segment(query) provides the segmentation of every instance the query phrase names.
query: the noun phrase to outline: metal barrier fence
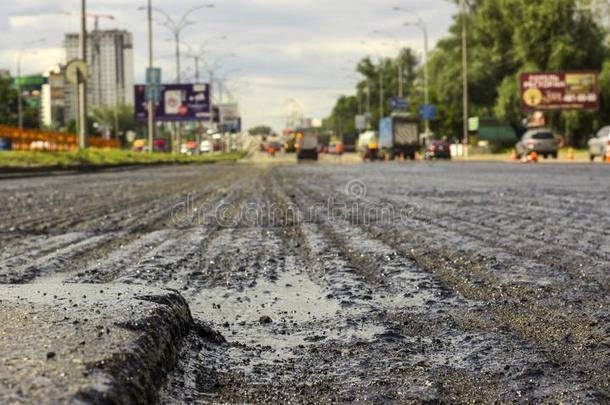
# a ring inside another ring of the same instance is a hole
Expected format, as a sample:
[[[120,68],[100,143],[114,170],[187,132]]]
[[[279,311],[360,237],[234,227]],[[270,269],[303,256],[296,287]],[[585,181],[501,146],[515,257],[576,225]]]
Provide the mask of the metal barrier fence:
[[[25,129],[21,130],[17,128],[0,125],[0,138],[12,139],[12,150],[31,151],[72,151],[78,149],[77,135],[60,132],[46,131],[31,129]],[[119,141],[104,139],[100,137],[87,136],[87,146],[102,149],[115,149],[119,148]]]

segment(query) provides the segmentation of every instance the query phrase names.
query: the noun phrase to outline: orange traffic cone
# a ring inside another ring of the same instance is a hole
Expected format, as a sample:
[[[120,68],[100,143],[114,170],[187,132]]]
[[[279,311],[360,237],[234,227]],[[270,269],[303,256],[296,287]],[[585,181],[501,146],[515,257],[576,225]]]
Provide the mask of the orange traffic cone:
[[[511,155],[510,159],[512,160],[510,161],[516,161],[518,160],[517,153],[515,149],[513,149]]]
[[[569,161],[573,161],[575,157],[574,154],[574,149],[570,147],[571,148],[568,148],[567,156],[567,160]]]
[[[405,155],[403,151],[400,155],[400,161],[403,162],[405,161]]]
[[[604,158],[604,162],[610,164],[610,144],[606,146],[606,150]]]
[[[419,151],[416,151],[414,155],[414,159],[415,161],[419,161],[420,159],[420,155]]]
[[[538,162],[538,157],[539,159],[538,153],[536,151],[532,151],[529,156],[530,161],[536,163]]]

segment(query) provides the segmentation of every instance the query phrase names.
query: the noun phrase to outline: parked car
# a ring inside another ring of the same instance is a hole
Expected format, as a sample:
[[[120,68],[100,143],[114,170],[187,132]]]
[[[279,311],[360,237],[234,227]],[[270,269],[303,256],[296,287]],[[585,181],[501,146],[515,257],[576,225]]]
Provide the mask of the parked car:
[[[540,156],[546,158],[550,156],[557,159],[559,146],[560,143],[551,130],[546,128],[538,128],[534,129],[531,129],[525,132],[520,141],[515,146],[518,157],[526,156],[535,151]]]
[[[206,140],[205,140],[201,142],[200,147],[200,153],[210,153],[212,148],[212,145],[210,141]]]
[[[605,159],[607,151],[610,147],[610,126],[607,126],[600,129],[595,136],[592,137],[588,142],[589,155],[590,161],[594,161],[596,156],[601,156],[602,160],[606,160]]]
[[[425,159],[429,160],[434,159],[451,159],[451,155],[450,146],[448,142],[441,140],[431,140],[427,145],[425,151],[425,156],[424,154]]]

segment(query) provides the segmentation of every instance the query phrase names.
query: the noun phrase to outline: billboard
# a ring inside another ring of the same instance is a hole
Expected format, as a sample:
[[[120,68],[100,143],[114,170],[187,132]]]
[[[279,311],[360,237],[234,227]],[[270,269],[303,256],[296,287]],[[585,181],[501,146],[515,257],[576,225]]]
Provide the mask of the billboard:
[[[159,121],[196,121],[209,120],[209,86],[206,84],[195,85],[193,84],[160,85],[159,101],[155,105],[155,119]],[[135,118],[140,121],[146,121],[148,116],[147,106],[146,85],[135,85]]]
[[[224,124],[235,124],[239,118],[239,114],[238,105],[234,103],[219,104],[220,118],[220,122]]]
[[[521,109],[526,112],[539,111],[586,110],[599,110],[598,73],[590,71],[575,71],[573,72],[551,72],[523,73],[520,78],[521,94]]]

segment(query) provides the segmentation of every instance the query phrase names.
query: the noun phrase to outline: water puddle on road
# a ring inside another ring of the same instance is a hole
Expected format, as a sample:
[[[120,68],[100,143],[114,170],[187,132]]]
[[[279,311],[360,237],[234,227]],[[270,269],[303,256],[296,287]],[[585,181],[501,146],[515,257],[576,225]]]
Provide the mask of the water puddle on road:
[[[194,317],[210,324],[224,335],[229,342],[234,342],[270,351],[274,357],[282,357],[295,347],[333,339],[344,340],[372,340],[376,335],[385,332],[384,327],[367,323],[353,321],[353,317],[358,317],[370,309],[368,306],[345,308],[329,289],[314,283],[306,273],[292,271],[283,273],[274,281],[259,278],[256,282],[242,290],[229,287],[218,287],[201,291],[187,299]]]

